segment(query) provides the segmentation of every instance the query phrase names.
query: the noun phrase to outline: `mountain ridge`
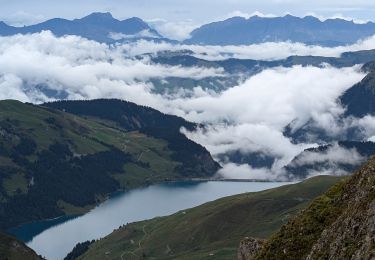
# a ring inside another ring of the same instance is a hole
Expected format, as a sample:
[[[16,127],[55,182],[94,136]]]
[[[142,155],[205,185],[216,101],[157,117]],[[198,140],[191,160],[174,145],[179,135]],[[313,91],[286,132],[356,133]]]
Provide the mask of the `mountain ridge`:
[[[16,34],[22,34],[37,33],[46,30],[50,31],[57,36],[71,35],[75,35],[100,42],[108,43],[112,43],[120,41],[130,41],[142,39],[155,40],[162,40],[169,41],[169,39],[163,38],[156,30],[152,28],[143,20],[137,17],[133,17],[123,20],[119,20],[115,18],[109,13],[104,13],[94,12],[84,17],[71,20],[60,18],[53,18],[43,22],[36,24],[20,27],[16,27],[8,25],[4,22],[0,22],[0,36],[10,36]],[[118,34],[119,39],[115,39],[111,34]]]
[[[192,31],[190,39],[185,40],[185,43],[194,44],[221,45],[243,45],[256,44],[266,42],[277,42],[284,41],[301,42],[310,45],[321,45],[331,47],[342,45],[352,44],[362,39],[372,36],[375,32],[375,23],[371,22],[364,24],[359,24],[342,19],[328,19],[323,21],[311,16],[307,16],[302,18],[290,15],[280,17],[264,17],[254,16],[247,19],[243,17],[234,17],[221,21],[206,24]]]

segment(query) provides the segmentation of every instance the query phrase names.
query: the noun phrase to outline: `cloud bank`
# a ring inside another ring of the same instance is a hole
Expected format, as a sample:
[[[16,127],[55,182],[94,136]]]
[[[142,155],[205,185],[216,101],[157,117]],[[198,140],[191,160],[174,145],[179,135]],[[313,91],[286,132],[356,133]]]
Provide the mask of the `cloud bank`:
[[[336,99],[346,90],[364,77],[358,66],[340,69],[327,66],[321,68],[296,66],[289,68],[276,68],[265,70],[234,87],[218,93],[198,87],[194,88],[188,96],[181,91],[169,96],[152,93],[153,85],[149,79],[157,78],[162,80],[171,77],[191,78],[198,79],[223,76],[224,72],[222,68],[208,69],[198,67],[166,66],[153,64],[148,58],[139,59],[134,56],[152,46],[161,49],[170,45],[140,42],[134,45],[108,46],[74,36],[57,38],[47,31],[38,34],[13,36],[0,38],[0,99],[10,98],[28,102],[40,103],[58,98],[77,99],[118,98],[153,107],[166,113],[178,115],[192,121],[205,124],[205,128],[192,132],[183,132],[191,139],[203,145],[217,158],[228,152],[238,151],[242,154],[256,154],[275,158],[271,168],[263,168],[255,169],[248,165],[241,165],[231,162],[222,162],[224,167],[220,174],[239,178],[277,178],[279,170],[306,148],[316,145],[313,140],[309,143],[295,143],[283,135],[286,126],[293,122],[293,128],[297,129],[308,122],[312,122],[332,135],[340,136],[343,126],[336,121],[344,110]],[[363,137],[367,139],[375,135],[375,121],[373,117],[367,117],[359,120],[353,119],[345,123],[344,127],[358,124],[364,127]],[[276,45],[262,45],[264,53],[273,52]],[[297,49],[299,45],[284,42]],[[284,49],[278,49],[279,55],[283,54]]]
[[[153,53],[155,54],[160,51],[174,51],[189,50],[193,52],[195,57],[201,58],[207,60],[222,60],[230,58],[262,60],[275,60],[284,59],[288,57],[296,55],[301,56],[312,56],[335,57],[340,57],[342,53],[355,51],[375,49],[375,36],[373,36],[351,45],[334,47],[327,47],[308,45],[302,43],[286,42],[268,42],[259,44],[247,45],[227,45],[229,46],[201,45],[171,44],[165,42],[157,43],[143,40],[129,44],[123,45],[120,48],[130,56],[140,55],[146,53]]]

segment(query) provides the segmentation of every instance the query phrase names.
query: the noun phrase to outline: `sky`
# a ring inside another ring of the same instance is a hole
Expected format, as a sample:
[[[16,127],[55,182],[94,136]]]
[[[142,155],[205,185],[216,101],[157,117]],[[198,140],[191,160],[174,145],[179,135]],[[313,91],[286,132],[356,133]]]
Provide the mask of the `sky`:
[[[62,1],[32,0],[0,0],[0,20],[15,26],[21,26],[33,24],[57,17],[69,19],[81,18],[93,12],[109,12],[117,19],[123,19],[136,16],[143,19],[166,37],[178,40],[189,38],[191,31],[204,24],[215,21],[223,20],[230,17],[237,16],[249,17],[254,15],[267,16],[282,16],[288,14],[302,17],[308,15],[313,15],[321,19],[334,18],[342,18],[361,23],[373,20],[375,13],[375,2],[362,0],[352,1],[346,1],[332,0],[328,1],[318,0],[306,0],[301,5],[301,0],[265,0],[261,1],[249,0],[134,0],[66,0]]]
[[[62,1],[50,0],[0,0],[0,19],[9,23],[19,25],[29,24],[42,21],[54,17],[60,17],[72,19],[81,17],[95,11],[106,12],[111,12],[116,18],[123,18],[135,16],[148,20],[164,20],[174,22],[190,21],[194,24],[200,24],[225,18],[234,14],[252,14],[255,12],[260,12],[265,14],[282,15],[286,13],[290,13],[298,16],[302,16],[312,13],[323,17],[342,16],[352,18],[359,20],[371,20],[375,13],[375,1],[366,0],[309,0],[305,1],[295,0],[265,0],[261,1],[249,0],[135,0],[66,0]]]

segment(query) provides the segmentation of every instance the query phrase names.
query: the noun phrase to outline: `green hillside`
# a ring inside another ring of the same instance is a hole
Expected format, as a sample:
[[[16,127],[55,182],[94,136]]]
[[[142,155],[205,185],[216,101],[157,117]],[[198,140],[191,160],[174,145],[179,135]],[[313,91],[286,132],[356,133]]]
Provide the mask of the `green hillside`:
[[[149,259],[234,259],[237,253],[237,249],[241,239],[246,236],[252,236],[266,239],[291,217],[309,204],[311,200],[324,192],[341,178],[330,176],[322,176],[310,179],[298,184],[285,186],[261,192],[244,194],[228,197],[194,208],[179,212],[171,216],[158,218],[146,221],[129,224],[118,229],[108,236],[92,244],[87,252],[78,259],[122,259],[138,259],[142,258]]]
[[[106,197],[110,193],[120,189],[129,189],[168,179],[180,179],[198,177],[211,177],[219,167],[204,148],[183,137],[180,138],[194,148],[191,152],[197,159],[186,162],[177,159],[186,152],[179,147],[170,148],[169,140],[144,134],[135,128],[130,130],[98,118],[90,117],[82,117],[57,110],[10,100],[0,102],[0,228],[7,228],[30,221],[56,217],[66,214],[80,214],[88,210]],[[180,126],[179,118],[164,115],[158,119],[162,125],[164,119],[177,130]],[[137,118],[137,111],[131,111],[132,116]],[[207,159],[200,164],[199,157]],[[144,116],[140,115],[137,120],[142,120]]]
[[[373,158],[358,171],[346,180],[335,185],[322,195],[313,201],[311,205],[299,214],[293,218],[269,239],[253,259],[257,259],[261,260],[268,259],[359,259],[373,259],[375,255],[374,227],[375,205],[375,158]]]

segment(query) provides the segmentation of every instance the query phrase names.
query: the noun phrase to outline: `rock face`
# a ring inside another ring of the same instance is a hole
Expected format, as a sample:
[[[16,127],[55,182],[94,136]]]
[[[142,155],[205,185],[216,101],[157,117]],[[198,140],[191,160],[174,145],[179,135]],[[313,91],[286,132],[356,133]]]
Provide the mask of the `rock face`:
[[[238,260],[249,260],[253,259],[256,254],[260,251],[263,245],[265,240],[247,237],[241,241],[238,251]]]
[[[329,228],[323,231],[320,237],[315,243],[306,259],[318,259],[322,256],[334,257],[336,259],[375,259],[375,174],[375,166],[371,165],[361,171],[361,176],[356,176],[357,180],[347,194],[343,194],[342,198],[348,200],[348,202],[345,210]]]
[[[345,181],[339,183],[333,187],[323,195],[319,197],[306,209],[285,225],[265,243],[263,247],[252,259],[307,259],[311,260],[316,259],[375,259],[375,158],[373,158],[356,173]],[[254,250],[249,246],[248,254],[253,255]],[[246,255],[246,252],[241,253]]]

